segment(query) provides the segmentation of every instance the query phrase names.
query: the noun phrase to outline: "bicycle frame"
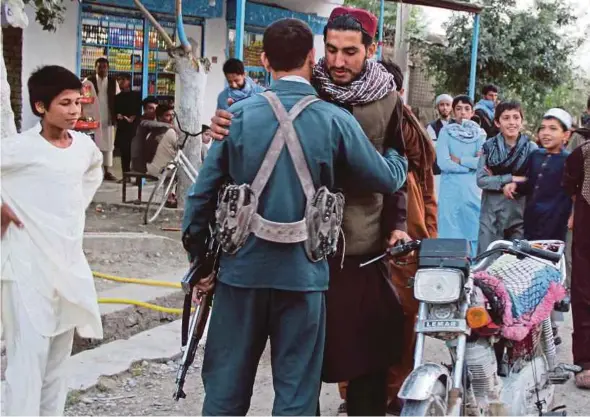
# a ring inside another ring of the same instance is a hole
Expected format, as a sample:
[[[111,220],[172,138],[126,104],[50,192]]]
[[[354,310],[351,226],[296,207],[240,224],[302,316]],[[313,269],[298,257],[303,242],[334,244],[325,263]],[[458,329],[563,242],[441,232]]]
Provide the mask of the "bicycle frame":
[[[198,176],[198,171],[194,167],[188,158],[180,148],[176,154],[174,161],[173,161],[176,166],[180,166],[184,172],[194,184]]]

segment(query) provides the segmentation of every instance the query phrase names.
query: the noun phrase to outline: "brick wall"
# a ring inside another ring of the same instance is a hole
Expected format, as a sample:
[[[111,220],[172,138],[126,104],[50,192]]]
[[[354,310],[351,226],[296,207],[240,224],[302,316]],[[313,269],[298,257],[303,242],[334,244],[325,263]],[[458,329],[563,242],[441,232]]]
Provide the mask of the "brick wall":
[[[11,27],[3,27],[2,32],[3,54],[5,62],[8,80],[10,86],[11,96],[11,103],[13,111],[15,114],[15,121],[17,129],[20,133],[21,128],[22,114],[22,63],[22,29]]]

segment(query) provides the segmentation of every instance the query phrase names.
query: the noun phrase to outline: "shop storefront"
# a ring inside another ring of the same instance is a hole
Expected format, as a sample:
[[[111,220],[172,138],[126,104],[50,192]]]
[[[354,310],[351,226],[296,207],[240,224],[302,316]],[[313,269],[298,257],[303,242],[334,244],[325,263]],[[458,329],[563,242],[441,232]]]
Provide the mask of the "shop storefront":
[[[97,0],[82,3],[79,16],[78,74],[82,77],[88,76],[94,72],[94,63],[98,57],[108,57],[110,65],[110,72],[114,75],[125,73],[131,74],[133,89],[141,92],[142,96],[156,96],[161,102],[174,101],[175,91],[175,73],[167,68],[169,61],[167,46],[160,34],[135,7],[132,0]],[[183,2],[184,19],[188,35],[198,41],[199,47],[198,53],[202,55],[205,42],[205,18],[221,17],[222,11],[222,2],[218,1],[212,6],[210,0],[191,0]],[[143,2],[157,18],[173,40],[175,39],[174,2],[153,0]]]

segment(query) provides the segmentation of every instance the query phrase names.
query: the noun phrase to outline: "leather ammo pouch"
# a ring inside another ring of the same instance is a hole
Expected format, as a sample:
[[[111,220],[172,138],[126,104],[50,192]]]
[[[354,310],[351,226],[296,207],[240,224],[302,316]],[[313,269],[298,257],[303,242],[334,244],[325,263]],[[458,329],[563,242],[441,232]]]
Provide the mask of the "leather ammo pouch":
[[[315,263],[336,252],[343,215],[344,197],[341,193],[332,193],[324,185],[316,191],[298,136],[293,126],[293,121],[308,106],[319,99],[314,96],[307,96],[295,104],[289,114],[273,92],[268,91],[262,94],[269,102],[279,122],[279,126],[257,174],[252,184],[229,185],[220,197],[216,214],[216,236],[224,251],[231,254],[236,253],[244,244],[251,233],[263,240],[280,243],[296,243],[303,242],[307,256]],[[274,169],[279,156],[285,145],[292,160],[307,201],[304,219],[293,223],[278,223],[264,219],[258,212],[258,200]]]

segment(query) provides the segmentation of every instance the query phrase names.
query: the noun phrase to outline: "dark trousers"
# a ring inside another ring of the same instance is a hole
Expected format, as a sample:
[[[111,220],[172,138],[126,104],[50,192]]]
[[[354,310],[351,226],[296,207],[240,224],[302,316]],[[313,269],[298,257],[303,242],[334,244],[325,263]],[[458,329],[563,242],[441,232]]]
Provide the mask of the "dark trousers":
[[[126,137],[121,140],[120,151],[121,149],[121,163],[123,172],[131,172],[131,137]]]
[[[590,370],[590,277],[589,273],[590,269],[590,245],[583,246],[576,242],[576,233],[582,233],[582,230],[578,231],[574,229],[574,240],[572,250],[572,258],[573,264],[571,282],[571,300],[573,323],[573,329],[572,342],[574,363],[586,370]]]
[[[275,396],[272,415],[314,415],[318,404],[325,333],[325,305],[324,292],[304,292],[261,289],[240,288],[218,282],[215,292],[206,345],[202,372],[205,394],[202,415],[207,416],[218,415],[244,416],[249,409],[258,362],[270,338],[273,381]]]
[[[385,416],[387,408],[387,370],[359,377],[350,381],[347,388],[347,414],[350,416]]]

